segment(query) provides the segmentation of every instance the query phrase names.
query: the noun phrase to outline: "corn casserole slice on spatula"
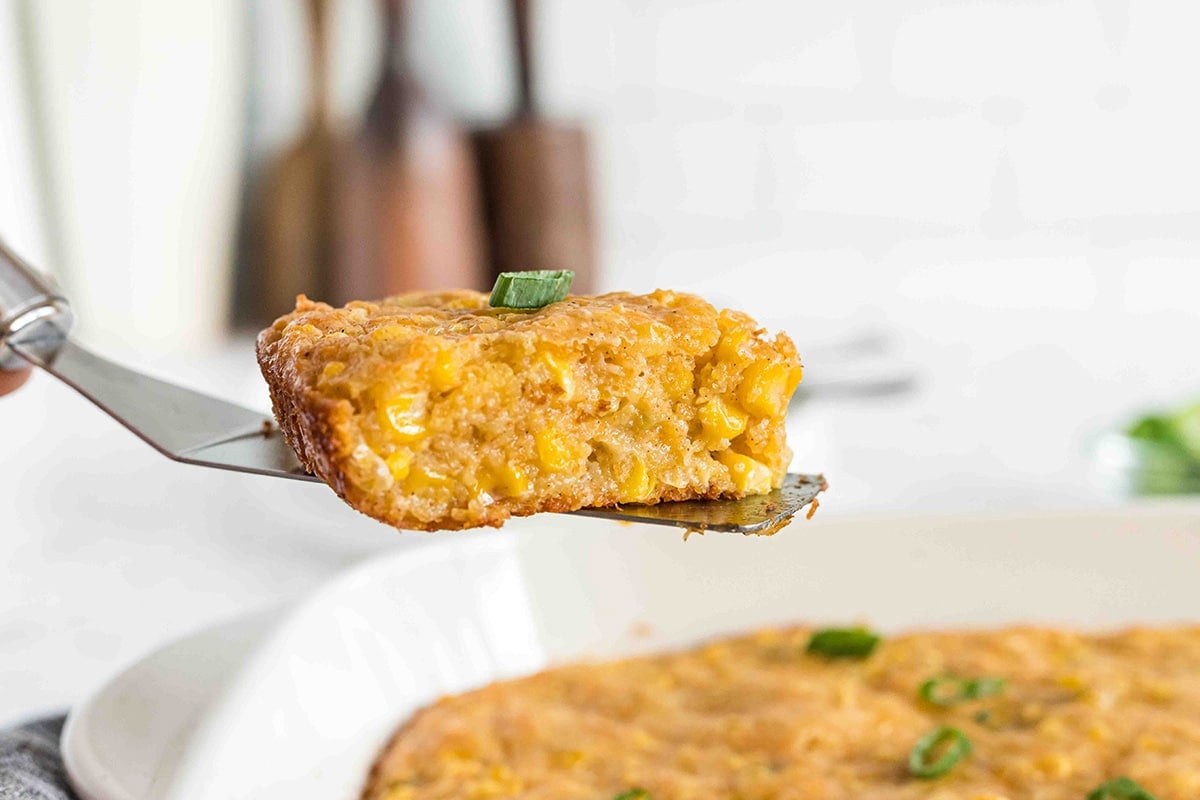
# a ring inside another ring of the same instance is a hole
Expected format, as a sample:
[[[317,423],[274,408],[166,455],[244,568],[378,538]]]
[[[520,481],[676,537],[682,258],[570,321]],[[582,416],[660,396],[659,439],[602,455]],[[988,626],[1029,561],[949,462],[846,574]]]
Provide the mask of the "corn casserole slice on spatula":
[[[0,241],[0,369],[20,369],[32,364],[62,380],[168,458],[182,463],[319,483],[320,479],[306,471],[269,416],[132,370],[87,351],[68,337],[73,318],[68,301],[51,281],[32,269]],[[601,508],[586,508],[568,513],[683,528],[749,534],[773,533],[813,501],[825,487],[823,476],[788,474],[776,490],[739,499],[697,500]]]

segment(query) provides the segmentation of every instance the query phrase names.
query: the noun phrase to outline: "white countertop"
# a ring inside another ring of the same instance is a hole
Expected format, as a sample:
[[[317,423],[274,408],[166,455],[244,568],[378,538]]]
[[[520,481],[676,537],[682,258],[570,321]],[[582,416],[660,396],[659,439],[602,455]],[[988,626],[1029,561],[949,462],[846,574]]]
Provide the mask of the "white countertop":
[[[164,459],[53,378],[38,373],[24,389],[0,403],[0,724],[68,706],[115,670],[163,641],[212,622],[301,593],[332,573],[381,549],[420,545],[429,535],[395,532],[349,510],[323,486],[180,466]],[[790,424],[797,470],[825,472],[831,483],[820,514],[885,511],[1079,507],[1109,502],[1089,481],[1084,447],[1087,430],[1079,411],[1090,387],[1065,384],[1060,392],[1032,396],[1001,380],[980,385],[947,368],[920,373],[917,391],[899,398],[810,400]],[[265,393],[246,341],[213,354],[163,363],[158,373],[250,405],[266,408]],[[1056,356],[1025,351],[1020,357],[1027,362]]]

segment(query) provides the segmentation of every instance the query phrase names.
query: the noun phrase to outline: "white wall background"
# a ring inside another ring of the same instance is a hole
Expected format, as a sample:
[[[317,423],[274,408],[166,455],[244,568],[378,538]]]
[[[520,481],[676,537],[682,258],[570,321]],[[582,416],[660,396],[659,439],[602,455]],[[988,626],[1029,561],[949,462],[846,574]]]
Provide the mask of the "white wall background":
[[[20,52],[17,45],[19,40],[16,3],[6,0],[0,3],[0,235],[32,259],[44,264],[47,258],[39,203],[32,193],[36,179],[30,128],[26,123],[25,85]]]
[[[177,3],[120,0],[101,4],[56,0],[1,0],[0,50],[23,58],[21,79],[10,62],[0,81],[25,90],[13,102],[24,111],[0,118],[0,141],[24,152],[9,190],[17,213],[0,218],[0,232],[46,269],[59,273],[76,306],[82,336],[103,347],[162,351],[222,336],[241,151],[243,50],[243,14],[236,0]],[[30,220],[30,210],[42,211],[41,196],[52,219]],[[29,169],[40,149],[46,156],[44,165]]]

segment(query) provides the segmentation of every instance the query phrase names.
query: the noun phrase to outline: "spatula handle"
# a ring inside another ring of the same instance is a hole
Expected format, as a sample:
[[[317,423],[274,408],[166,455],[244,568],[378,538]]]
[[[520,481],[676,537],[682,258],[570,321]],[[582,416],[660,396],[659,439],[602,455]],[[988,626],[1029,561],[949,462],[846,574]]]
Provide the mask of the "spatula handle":
[[[10,345],[18,345],[22,351],[36,356],[40,363],[50,363],[64,340],[73,322],[73,315],[66,299],[51,279],[37,272],[17,256],[4,242],[0,239],[0,370],[20,369],[29,365],[25,359],[15,353]]]

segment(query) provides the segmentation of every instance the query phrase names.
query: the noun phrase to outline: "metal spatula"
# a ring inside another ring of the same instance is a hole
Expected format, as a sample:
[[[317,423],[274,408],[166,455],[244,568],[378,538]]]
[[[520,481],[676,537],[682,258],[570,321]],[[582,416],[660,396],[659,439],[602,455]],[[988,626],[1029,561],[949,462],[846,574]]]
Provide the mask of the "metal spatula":
[[[308,481],[320,480],[305,472],[271,419],[264,414],[130,370],[89,352],[67,338],[73,319],[68,302],[51,281],[31,269],[0,241],[0,369],[19,369],[33,364],[63,380],[169,459],[189,464]],[[780,490],[739,500],[695,501],[589,509],[571,513],[689,529],[754,534],[774,532],[812,502],[825,487],[824,477],[789,474]]]

